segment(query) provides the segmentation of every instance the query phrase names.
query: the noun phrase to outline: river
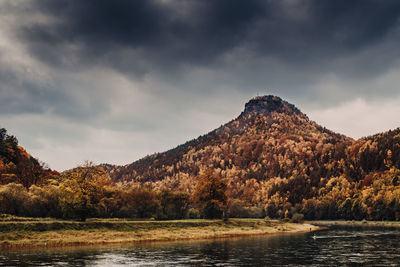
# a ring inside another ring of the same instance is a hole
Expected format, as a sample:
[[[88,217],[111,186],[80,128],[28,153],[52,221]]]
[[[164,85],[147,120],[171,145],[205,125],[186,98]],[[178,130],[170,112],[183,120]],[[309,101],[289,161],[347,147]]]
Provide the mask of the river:
[[[194,266],[303,266],[344,266],[348,265],[377,266],[400,266],[400,228],[360,227],[344,227],[334,226],[327,229],[313,233],[291,234],[199,241],[148,243],[112,246],[38,249],[28,249],[0,251],[0,266],[6,266]]]

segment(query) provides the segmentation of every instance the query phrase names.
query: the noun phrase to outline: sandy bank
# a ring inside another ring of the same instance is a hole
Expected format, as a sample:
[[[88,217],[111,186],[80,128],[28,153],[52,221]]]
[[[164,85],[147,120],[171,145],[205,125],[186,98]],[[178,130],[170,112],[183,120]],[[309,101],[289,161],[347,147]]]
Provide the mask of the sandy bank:
[[[3,249],[22,248],[41,247],[52,247],[75,246],[126,243],[158,241],[193,240],[203,239],[224,238],[245,236],[287,233],[296,233],[314,231],[322,228],[308,223],[299,224],[295,223],[282,222],[273,220],[266,222],[261,219],[230,219],[227,223],[220,220],[203,220],[157,221],[147,221],[143,222],[110,220],[100,220],[95,224],[91,222],[83,223],[76,222],[83,230],[59,229],[57,230],[12,230],[12,226],[2,228],[11,230],[0,232],[0,247]],[[47,222],[47,224],[58,223],[60,222]],[[91,229],[89,225],[94,225]],[[35,229],[36,225],[31,226]],[[25,225],[26,229],[30,228]]]

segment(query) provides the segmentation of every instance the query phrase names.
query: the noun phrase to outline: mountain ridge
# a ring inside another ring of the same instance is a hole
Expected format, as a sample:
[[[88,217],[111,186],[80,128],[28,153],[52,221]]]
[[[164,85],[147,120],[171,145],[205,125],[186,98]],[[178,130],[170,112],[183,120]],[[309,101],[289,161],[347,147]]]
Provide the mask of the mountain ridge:
[[[309,136],[311,131],[318,132],[322,136],[326,136],[323,138],[328,138],[327,143],[336,140],[349,141],[353,139],[334,132],[323,127],[312,121],[294,105],[287,102],[276,96],[268,95],[266,96],[258,96],[251,99],[245,104],[244,111],[235,119],[204,135],[200,136],[174,148],[161,153],[157,153],[147,156],[132,163],[119,167],[123,169],[128,168],[134,169],[133,165],[140,165],[141,162],[146,162],[146,164],[151,164],[151,161],[156,161],[163,157],[174,157],[167,154],[175,154],[175,157],[182,157],[182,155],[194,148],[200,148],[204,142],[213,144],[218,146],[220,141],[227,138],[231,140],[238,136],[246,133],[246,131],[253,127],[256,131],[260,132],[267,130],[271,127],[277,128],[281,131],[281,135],[287,135],[294,134],[299,135],[296,131],[301,128],[301,124],[307,125],[314,129],[304,129],[309,132],[305,134],[300,131],[300,135]],[[106,166],[106,168],[114,180],[119,180],[121,175],[115,174],[115,169]],[[289,121],[291,125],[279,128]],[[125,172],[123,180],[129,180]],[[280,117],[286,118],[280,121]],[[121,173],[121,169],[117,172]],[[199,173],[195,172],[196,176]]]
[[[252,98],[246,103],[243,111],[236,118],[205,134],[201,135],[175,147],[162,152],[156,152],[139,159],[127,164],[123,165],[117,165],[109,164],[105,163],[101,165],[107,169],[112,169],[112,166],[125,167],[130,165],[135,162],[147,159],[151,159],[157,156],[157,155],[165,153],[178,149],[183,146],[187,145],[191,145],[199,139],[203,138],[209,134],[212,134],[217,132],[230,123],[247,115],[251,113],[266,115],[272,112],[285,113],[289,115],[294,114],[301,115],[305,120],[310,120],[307,115],[303,113],[293,104],[281,99],[280,97],[272,95],[266,95],[264,96],[256,96]],[[353,140],[352,138],[336,132],[330,130],[317,124],[322,130],[333,134],[337,136],[341,136]]]

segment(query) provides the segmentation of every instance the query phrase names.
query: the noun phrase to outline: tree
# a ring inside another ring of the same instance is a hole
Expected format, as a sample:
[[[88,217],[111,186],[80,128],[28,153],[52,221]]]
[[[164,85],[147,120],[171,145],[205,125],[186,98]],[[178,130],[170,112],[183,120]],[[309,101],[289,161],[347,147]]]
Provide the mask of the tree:
[[[27,191],[21,184],[13,183],[8,183],[10,184],[0,186],[0,213],[4,213],[11,214],[19,216],[23,216],[26,215],[26,205],[29,201],[29,196]]]
[[[160,203],[160,214],[158,215],[159,219],[184,219],[187,214],[189,206],[189,194],[182,192],[173,192],[169,189],[163,188],[158,195]]]
[[[29,215],[35,217],[50,217],[61,218],[63,214],[60,206],[60,197],[62,196],[62,192],[60,186],[52,185],[45,185],[40,187],[35,185],[30,187],[29,191],[30,199],[31,197],[29,208]]]
[[[86,164],[84,165],[65,172],[59,177],[61,183],[62,195],[60,198],[60,203],[64,218],[73,218],[85,221],[87,217],[95,215],[96,211],[96,207],[104,196],[105,190],[105,186],[110,184],[109,177],[102,167],[94,166],[91,164]]]
[[[225,179],[222,179],[218,176],[211,170],[206,170],[203,175],[199,176],[198,182],[193,197],[194,202],[198,204],[201,210],[202,216],[210,219],[221,218],[224,212],[226,216],[227,199],[226,192],[227,187],[227,183]]]
[[[144,186],[142,187],[133,187],[123,192],[122,197],[122,202],[123,204],[120,210],[122,217],[141,218],[150,218],[154,216],[159,208],[159,204],[158,202],[156,193],[149,187]]]
[[[49,169],[40,164],[38,160],[31,156],[25,149],[18,145],[18,141],[16,137],[8,134],[4,128],[0,128],[0,184],[5,184],[14,182],[17,183],[21,183],[27,190],[32,185],[38,185],[55,174]]]

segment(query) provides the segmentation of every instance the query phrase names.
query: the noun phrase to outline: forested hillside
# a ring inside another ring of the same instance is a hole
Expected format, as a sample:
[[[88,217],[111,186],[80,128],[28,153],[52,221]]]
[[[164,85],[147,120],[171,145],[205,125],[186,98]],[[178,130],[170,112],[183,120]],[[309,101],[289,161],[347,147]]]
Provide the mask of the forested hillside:
[[[6,129],[0,127],[0,184],[6,184],[12,182],[20,183],[27,188],[34,184],[39,184],[52,175],[58,175],[58,173],[44,168],[37,159],[28,154],[24,148],[18,145],[18,141],[16,137],[11,135],[8,135]]]
[[[243,112],[235,119],[215,130],[168,151],[151,155],[125,166],[115,166],[108,164],[97,166],[89,164],[59,174],[44,169],[18,145],[16,139],[2,130],[0,153],[1,182],[8,185],[0,186],[0,212],[31,216],[48,216],[64,218],[109,217],[145,218],[152,217],[162,219],[207,217],[212,218],[224,216],[239,217],[305,218],[310,219],[349,219],[400,220],[400,128],[357,140],[333,132],[312,121],[293,105],[275,96],[254,97],[246,104]]]
[[[397,183],[387,183],[387,179],[396,179],[400,165],[400,129],[357,140],[335,133],[315,123],[293,105],[275,96],[254,97],[246,104],[243,112],[234,120],[209,133],[166,152],[152,155],[125,166],[104,166],[114,181],[126,181],[132,184],[146,184],[156,189],[166,187],[185,192],[193,192],[198,175],[208,169],[214,170],[217,176],[228,180],[228,197],[236,206],[259,207],[271,216],[284,216],[285,211],[302,212],[309,218],[348,218],[385,217],[398,218],[400,192]],[[374,209],[380,209],[382,214],[371,214]],[[389,212],[385,206],[393,207]],[[313,211],[308,212],[307,207]]]
[[[333,159],[340,158],[345,146],[351,144],[352,140],[344,136],[332,132],[311,121],[295,107],[277,97],[268,96],[256,98],[247,103],[244,111],[238,118],[207,134],[169,151],[150,156],[123,167],[111,169],[110,173],[114,180],[132,180],[144,182],[148,181],[173,180],[182,183],[185,178],[193,179],[202,170],[209,168],[215,169],[222,177],[236,178],[241,181],[250,179],[263,180],[273,177],[289,177],[293,175],[300,175],[319,176],[329,171],[334,172],[344,171],[326,165]]]

